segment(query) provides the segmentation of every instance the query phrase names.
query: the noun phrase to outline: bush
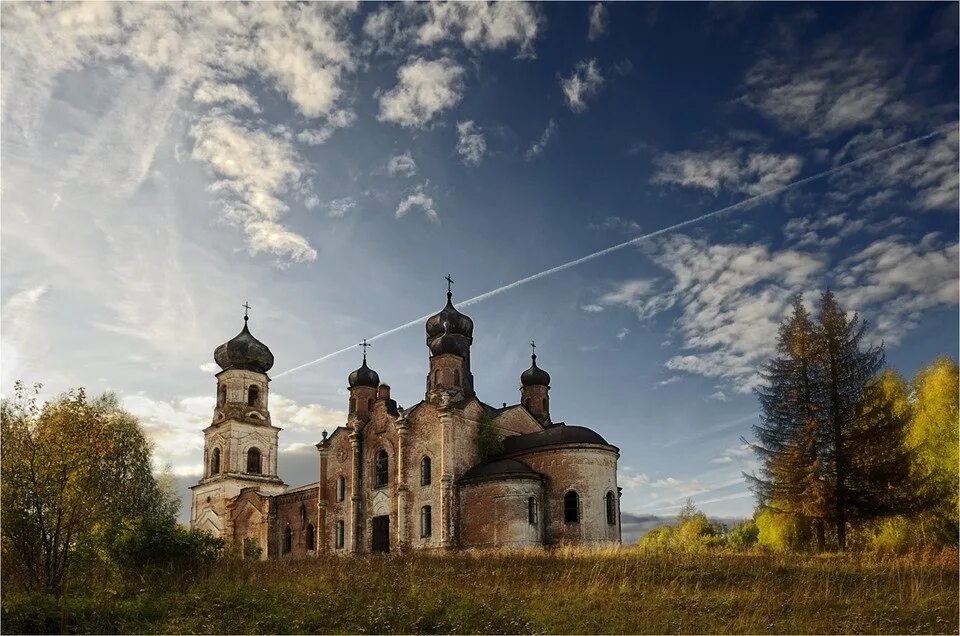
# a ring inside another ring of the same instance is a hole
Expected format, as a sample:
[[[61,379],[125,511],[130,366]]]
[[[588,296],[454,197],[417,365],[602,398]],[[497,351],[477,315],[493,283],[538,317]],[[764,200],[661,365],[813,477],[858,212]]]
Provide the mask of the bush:
[[[739,550],[745,549],[757,544],[759,535],[759,529],[756,523],[753,519],[748,519],[735,526],[727,536],[727,542],[730,547]]]
[[[807,548],[810,534],[809,529],[802,523],[793,517],[778,513],[768,508],[763,508],[755,515],[755,523],[758,529],[757,540],[759,545],[779,551],[796,550],[802,550]]]

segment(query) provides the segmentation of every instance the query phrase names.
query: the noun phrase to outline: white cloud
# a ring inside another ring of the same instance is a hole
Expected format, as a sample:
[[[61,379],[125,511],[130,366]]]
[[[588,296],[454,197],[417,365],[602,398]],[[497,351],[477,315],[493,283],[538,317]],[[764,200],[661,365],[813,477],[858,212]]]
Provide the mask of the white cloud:
[[[342,109],[330,114],[325,123],[318,128],[305,129],[297,134],[297,140],[308,145],[316,146],[321,145],[327,141],[337,130],[350,127],[356,121],[356,115],[353,111]]]
[[[615,336],[617,339],[622,341],[625,337],[631,333],[630,328],[622,327],[616,332]]]
[[[723,402],[729,401],[728,397],[722,390],[718,390],[709,396],[711,399]]]
[[[794,180],[799,173],[802,165],[801,159],[794,155],[781,155],[769,153],[744,153],[739,150],[721,150],[712,151],[687,151],[663,154],[655,159],[657,171],[650,182],[661,184],[669,184],[704,189],[717,193],[721,188],[750,195],[755,195],[784,186]]]
[[[396,176],[411,177],[415,175],[417,171],[417,165],[409,151],[391,157],[388,162],[387,169],[390,175]]]
[[[395,123],[405,127],[422,127],[428,123],[439,113],[454,106],[460,101],[463,91],[463,68],[451,59],[445,57],[435,60],[426,60],[422,58],[415,58],[398,69],[396,86],[380,95],[380,103],[379,120]]]
[[[299,184],[303,169],[290,143],[281,137],[273,136],[264,131],[249,129],[236,120],[222,117],[202,119],[190,131],[196,141],[192,157],[208,164],[219,179],[209,187],[222,198],[225,219],[244,227],[252,253],[267,252],[296,262],[311,261],[316,258],[316,252],[305,238],[280,225],[276,220],[288,207],[281,197]]]
[[[555,134],[557,129],[557,125],[554,119],[550,119],[546,128],[538,140],[534,142],[526,152],[524,156],[527,161],[531,160],[542,154],[542,153],[552,138]]]
[[[842,261],[835,272],[840,287],[835,291],[844,309],[859,312],[872,320],[878,337],[889,343],[897,343],[907,331],[916,327],[922,312],[935,307],[957,305],[960,286],[960,254],[957,243],[945,243],[933,233],[914,245],[896,236],[875,241],[865,248]]]
[[[609,20],[607,9],[599,2],[589,7],[589,17],[588,40],[593,41],[597,40],[606,32]]]
[[[588,313],[598,313],[604,311],[604,307],[600,305],[596,304],[589,304],[581,306],[581,310]]]
[[[597,299],[597,304],[602,307],[607,306],[621,306],[626,307],[634,311],[640,320],[644,320],[672,306],[674,299],[658,292],[656,279],[635,279],[622,282],[613,290],[604,294]]]
[[[214,362],[207,362],[199,365],[199,370],[205,373],[213,374],[217,373],[220,369],[219,365]]]
[[[37,305],[48,292],[49,288],[48,284],[40,284],[13,294],[6,299],[2,306],[2,338],[0,338],[0,354],[3,362],[0,366],[0,386],[7,387],[20,376],[24,369],[24,362],[30,358],[30,351],[34,344],[34,328]]]
[[[682,380],[682,376],[675,375],[663,380],[655,383],[655,387],[659,387],[666,386],[673,384]]]
[[[385,5],[368,16],[363,27],[363,32],[375,48],[385,53],[397,53],[414,48],[431,47],[456,40],[470,49],[483,50],[498,50],[516,45],[519,57],[531,57],[542,19],[536,4],[524,2],[479,2],[461,2],[403,3]]]
[[[487,147],[485,139],[480,128],[471,120],[458,122],[457,127],[458,136],[457,151],[465,165],[472,166],[476,166],[480,164],[486,152]]]
[[[604,81],[595,59],[590,59],[579,62],[570,76],[560,78],[560,84],[568,105],[574,113],[579,113],[585,111],[587,107],[586,100],[592,97],[598,93]]]
[[[302,405],[293,400],[279,394],[272,394],[269,399],[269,406],[272,420],[274,424],[290,431],[311,432],[319,436],[321,431],[331,432],[337,427],[345,424],[347,417],[347,412],[335,409],[330,409],[321,405],[313,403]]]
[[[594,230],[603,230],[620,232],[628,235],[637,233],[642,229],[639,223],[631,219],[627,219],[619,216],[607,216],[601,222],[588,224],[588,228]]]
[[[330,201],[327,205],[329,216],[336,218],[341,218],[357,207],[358,203],[356,199],[352,197],[345,197]]]
[[[736,446],[727,448],[720,456],[710,460],[710,463],[720,464],[739,463],[748,462],[754,458],[754,453],[749,444],[744,443]]]
[[[3,8],[2,109],[6,137],[14,136],[30,147],[37,141],[37,128],[58,85],[70,74],[97,67],[116,86],[107,109],[75,104],[81,122],[88,117],[95,122],[76,146],[80,151],[66,161],[61,183],[93,184],[117,198],[131,197],[148,175],[158,147],[168,135],[172,124],[183,118],[194,134],[242,130],[254,138],[259,132],[277,140],[272,123],[256,117],[261,112],[255,97],[240,84],[254,78],[279,92],[302,115],[321,124],[301,134],[301,141],[316,143],[332,128],[345,126],[345,111],[338,108],[344,75],[355,68],[349,33],[349,16],[356,7],[318,3],[311,5],[270,4],[254,9],[248,5],[135,3],[102,5],[87,3],[70,5],[25,5]],[[264,202],[242,199],[242,205],[229,204],[226,213],[229,220],[251,219],[260,225],[244,224],[252,252],[272,250],[278,257],[295,261],[310,260],[316,255],[305,239],[277,223],[277,200],[288,189],[261,190]],[[198,161],[216,160],[210,167],[222,177],[226,164],[215,159],[218,152],[208,147],[193,154]],[[301,163],[294,150],[289,150],[292,163]]]
[[[399,203],[395,214],[396,218],[400,218],[404,216],[413,208],[418,207],[421,209],[428,220],[433,223],[439,223],[439,217],[434,205],[433,199],[425,192],[427,183],[419,185]]]

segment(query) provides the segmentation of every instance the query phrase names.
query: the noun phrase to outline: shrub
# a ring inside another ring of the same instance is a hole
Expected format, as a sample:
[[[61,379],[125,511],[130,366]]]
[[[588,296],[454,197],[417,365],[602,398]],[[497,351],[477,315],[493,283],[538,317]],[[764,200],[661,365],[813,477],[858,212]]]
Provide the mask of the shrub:
[[[733,527],[727,536],[727,542],[729,546],[738,550],[742,550],[758,543],[759,529],[756,523],[753,519],[748,519]]]

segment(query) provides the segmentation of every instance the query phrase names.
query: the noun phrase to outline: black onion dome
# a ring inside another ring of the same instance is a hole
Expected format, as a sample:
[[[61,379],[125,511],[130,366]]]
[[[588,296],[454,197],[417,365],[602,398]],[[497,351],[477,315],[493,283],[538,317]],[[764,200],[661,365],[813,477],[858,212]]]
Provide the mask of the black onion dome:
[[[367,365],[365,355],[361,367],[349,374],[348,379],[348,384],[350,388],[361,386],[376,388],[380,385],[379,376],[376,371],[370,369]]]
[[[435,338],[445,333],[461,335],[472,339],[473,327],[473,322],[471,318],[458,311],[452,304],[452,292],[447,292],[447,304],[442,310],[428,319],[425,326],[428,339]]]
[[[428,341],[428,348],[433,356],[444,354],[454,354],[462,357],[466,357],[468,353],[470,345],[469,339],[465,336],[457,334],[443,333],[443,334]]]
[[[524,371],[520,377],[521,386],[525,387],[534,386],[549,386],[550,381],[550,377],[549,373],[538,367],[536,363],[536,355],[532,355],[532,362],[531,367]]]
[[[238,369],[253,371],[264,373],[271,369],[274,363],[274,356],[267,346],[252,336],[248,328],[246,318],[245,323],[241,332],[229,341],[217,347],[214,352],[214,360],[223,370]]]

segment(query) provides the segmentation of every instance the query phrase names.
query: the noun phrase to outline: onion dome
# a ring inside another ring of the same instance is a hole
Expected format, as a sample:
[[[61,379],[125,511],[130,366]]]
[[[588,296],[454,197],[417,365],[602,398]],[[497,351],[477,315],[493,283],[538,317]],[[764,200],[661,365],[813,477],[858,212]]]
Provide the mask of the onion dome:
[[[244,316],[244,328],[239,334],[227,342],[217,347],[214,352],[214,361],[224,370],[238,369],[265,373],[271,369],[274,363],[274,356],[267,346],[252,336],[247,326],[248,317]]]
[[[533,353],[531,367],[524,371],[520,377],[520,382],[522,387],[539,386],[549,386],[550,380],[550,374],[538,367],[536,361],[537,356]]]
[[[439,312],[429,318],[426,322],[426,332],[428,341],[444,334],[454,334],[463,336],[467,338],[472,338],[473,328],[473,322],[471,318],[458,311],[452,304],[452,292],[448,291],[446,306]]]
[[[468,355],[470,346],[470,341],[468,337],[459,334],[443,333],[438,337],[433,338],[428,341],[428,348],[433,356],[444,354],[454,354],[464,358]]]
[[[366,356],[364,355],[361,367],[349,374],[348,379],[348,386],[351,388],[362,386],[377,388],[380,383],[379,376],[376,371],[369,368],[366,361]]]

